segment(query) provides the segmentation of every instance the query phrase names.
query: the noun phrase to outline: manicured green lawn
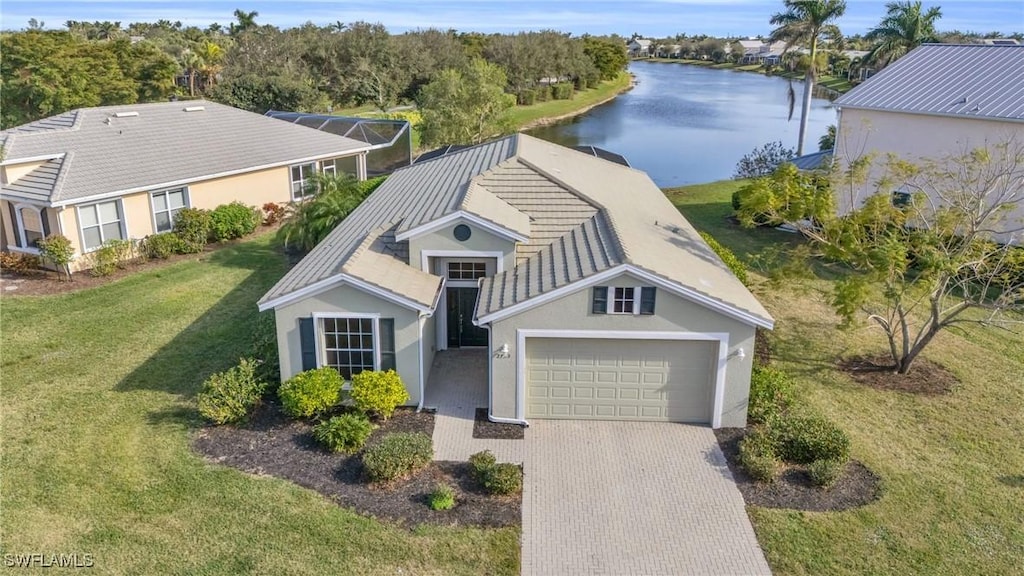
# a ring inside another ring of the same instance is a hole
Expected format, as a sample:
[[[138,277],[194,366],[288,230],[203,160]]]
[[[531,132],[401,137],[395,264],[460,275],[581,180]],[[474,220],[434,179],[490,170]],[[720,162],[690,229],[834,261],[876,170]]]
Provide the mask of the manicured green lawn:
[[[187,261],[133,275],[106,286],[66,295],[42,297],[4,297],[0,306],[3,432],[2,553],[92,554],[99,574],[443,574],[518,573],[519,554],[518,531],[426,527],[412,532],[354,514],[315,493],[282,480],[251,475],[206,462],[189,450],[190,439],[200,425],[193,400],[206,375],[230,366],[249,348],[249,334],[257,316],[255,301],[284,271],[284,261],[266,236],[220,250],[199,261]]]
[[[512,109],[509,117],[514,126],[521,128],[542,119],[557,117],[572,113],[580,109],[596,104],[613,96],[629,87],[630,75],[623,71],[615,80],[604,81],[596,87],[575,93],[571,100],[552,100],[527,106],[517,106]]]
[[[881,476],[883,492],[880,501],[859,509],[832,514],[748,508],[760,543],[775,573],[808,575],[827,574],[1019,574],[1024,556],[1024,452],[1020,435],[1024,427],[1024,335],[974,325],[940,334],[923,355],[953,371],[963,383],[949,395],[929,397],[867,388],[856,384],[835,368],[835,360],[842,355],[882,352],[885,343],[879,331],[862,325],[850,331],[837,329],[838,320],[828,303],[832,283],[821,278],[774,287],[764,281],[753,289],[776,318],[776,363],[794,375],[809,403],[841,425],[852,436],[853,456]],[[735,182],[721,182],[666,191],[671,199],[698,228],[706,230],[742,257],[778,240],[799,241],[782,232],[740,229],[725,220]]]

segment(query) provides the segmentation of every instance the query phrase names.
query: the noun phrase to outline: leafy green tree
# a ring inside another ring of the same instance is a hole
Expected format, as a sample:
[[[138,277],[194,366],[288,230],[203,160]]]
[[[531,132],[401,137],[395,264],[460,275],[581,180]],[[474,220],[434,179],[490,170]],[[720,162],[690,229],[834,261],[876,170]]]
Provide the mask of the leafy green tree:
[[[819,147],[819,151],[827,151],[834,150],[836,137],[836,125],[833,124],[828,126],[826,133],[820,137],[818,143]]]
[[[214,87],[209,94],[211,99],[228,105],[262,114],[271,109],[294,111],[321,111],[326,105],[323,94],[315,88],[300,80],[278,75],[269,75],[245,74],[243,75],[230,77]]]
[[[1024,222],[1015,220],[1024,209],[1024,145],[1008,142],[915,165],[890,158],[876,193],[840,217],[835,212],[834,190],[854,190],[865,180],[871,157],[860,158],[835,176],[835,187],[823,185],[817,175],[802,174],[790,165],[783,165],[771,176],[757,180],[744,192],[738,215],[744,225],[787,222],[797,227],[809,241],[812,252],[846,268],[846,275],[835,284],[832,304],[848,326],[862,313],[883,330],[896,373],[907,374],[918,356],[941,330],[967,323],[1007,327],[1024,326],[1024,249],[997,242],[996,230],[1020,237]],[[909,196],[896,201],[892,191],[898,188]]]
[[[618,37],[600,37],[584,36],[582,40],[584,53],[589,57],[599,72],[602,80],[612,80],[625,70],[628,63],[628,56],[624,41]]]
[[[286,247],[307,251],[312,250],[368,196],[373,189],[345,174],[336,175],[319,173],[313,176],[306,187],[313,197],[291,204],[277,235]]]
[[[934,23],[942,16],[940,7],[931,7],[925,11],[920,0],[913,1],[905,0],[885,4],[887,12],[877,27],[865,34],[866,39],[876,43],[867,56],[868,61],[885,66],[921,44],[938,41]]]
[[[515,97],[505,93],[506,77],[504,71],[496,65],[478,59],[473,61],[464,71],[448,70],[441,73],[436,80],[425,86],[421,92],[419,106],[423,119],[421,126],[423,143],[430,146],[454,144],[475,144],[507,130],[509,126],[507,113],[514,105]]]
[[[809,48],[809,62],[816,62],[819,46],[822,42],[838,40],[841,36],[839,29],[832,22],[845,14],[846,4],[845,0],[784,0],[785,12],[777,13],[771,17],[770,24],[777,26],[770,35],[770,42],[780,41],[785,42],[787,51],[794,46],[805,45]],[[800,125],[797,149],[797,156],[804,155],[804,143],[813,89],[817,74],[815,66],[808,66],[805,73],[805,83],[801,109]],[[795,92],[790,85],[790,119],[795,105]]]

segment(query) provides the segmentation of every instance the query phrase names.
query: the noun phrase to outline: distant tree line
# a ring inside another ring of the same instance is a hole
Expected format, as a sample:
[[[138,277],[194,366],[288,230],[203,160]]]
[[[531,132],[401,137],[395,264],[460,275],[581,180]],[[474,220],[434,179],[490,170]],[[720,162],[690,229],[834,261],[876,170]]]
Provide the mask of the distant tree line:
[[[226,27],[216,23],[204,28],[163,20],[152,23],[89,22],[67,21],[62,31],[45,30],[41,22],[32,22],[27,30],[0,35],[2,93],[0,97],[0,126],[9,127],[78,107],[164,100],[170,97],[204,97],[260,113],[270,108],[303,111],[326,111],[334,107],[370,104],[384,112],[400,103],[417,101],[423,87],[448,70],[468,71],[474,58],[500,66],[506,77],[505,91],[522,104],[550,98],[552,85],[569,83],[578,90],[615,77],[627,66],[625,40],[619,37],[574,36],[553,30],[505,35],[430,29],[391,35],[383,25],[360,22],[317,26],[311,23],[285,30],[257,23],[258,13],[235,10],[236,21]]]

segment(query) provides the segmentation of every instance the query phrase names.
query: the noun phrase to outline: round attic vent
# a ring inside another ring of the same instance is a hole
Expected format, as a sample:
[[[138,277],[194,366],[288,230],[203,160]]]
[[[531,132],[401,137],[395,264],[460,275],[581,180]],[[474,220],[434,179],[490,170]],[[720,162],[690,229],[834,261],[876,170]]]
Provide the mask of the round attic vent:
[[[454,229],[453,234],[456,240],[463,242],[469,239],[472,233],[471,228],[464,224],[458,224]]]

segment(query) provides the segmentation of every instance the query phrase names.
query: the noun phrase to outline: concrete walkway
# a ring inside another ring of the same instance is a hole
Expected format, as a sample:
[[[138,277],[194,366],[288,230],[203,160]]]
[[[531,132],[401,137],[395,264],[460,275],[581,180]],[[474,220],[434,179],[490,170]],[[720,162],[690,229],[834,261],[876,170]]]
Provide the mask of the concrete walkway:
[[[522,575],[747,575],[771,573],[747,517],[741,495],[736,487],[711,429],[683,424],[537,420],[527,429],[523,504]]]
[[[523,463],[525,440],[494,440],[474,439],[472,435],[476,409],[488,406],[487,377],[487,351],[483,349],[453,349],[436,353],[426,388],[424,406],[437,409],[433,435],[435,460],[452,461],[466,461],[470,455],[485,450],[490,450],[500,462]]]

